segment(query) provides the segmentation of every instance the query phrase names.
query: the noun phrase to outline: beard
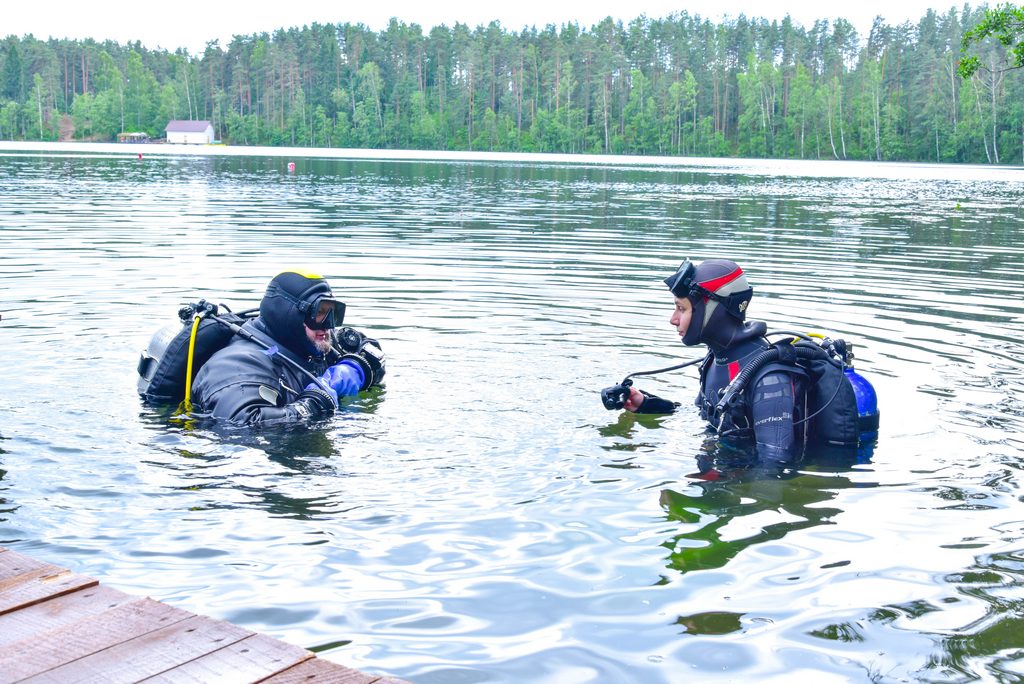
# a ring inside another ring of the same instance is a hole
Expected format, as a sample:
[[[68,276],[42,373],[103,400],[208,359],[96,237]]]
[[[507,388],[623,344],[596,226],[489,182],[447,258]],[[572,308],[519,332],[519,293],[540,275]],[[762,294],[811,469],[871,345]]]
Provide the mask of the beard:
[[[308,342],[318,355],[322,355],[330,352],[333,348],[332,342],[334,338],[334,331],[327,331],[326,335],[321,340],[318,336],[318,332],[305,327],[305,334]]]

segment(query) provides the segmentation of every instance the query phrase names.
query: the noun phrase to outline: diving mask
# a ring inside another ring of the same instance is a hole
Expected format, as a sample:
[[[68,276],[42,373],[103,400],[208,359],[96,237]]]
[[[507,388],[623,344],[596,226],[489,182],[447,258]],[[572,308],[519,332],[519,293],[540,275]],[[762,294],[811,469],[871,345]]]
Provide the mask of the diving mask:
[[[330,330],[343,324],[345,312],[345,304],[333,298],[321,295],[309,302],[301,302],[300,309],[304,315],[304,325],[313,330]]]
[[[703,289],[695,282],[696,268],[688,258],[680,266],[676,273],[669,277],[664,279],[664,283],[668,286],[673,295],[680,298],[686,298],[695,294],[695,288]]]

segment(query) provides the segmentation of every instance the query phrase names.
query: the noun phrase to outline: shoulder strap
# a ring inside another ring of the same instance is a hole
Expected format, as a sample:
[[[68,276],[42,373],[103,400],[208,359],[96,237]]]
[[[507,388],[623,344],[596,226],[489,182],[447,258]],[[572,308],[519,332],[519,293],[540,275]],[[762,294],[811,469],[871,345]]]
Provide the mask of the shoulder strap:
[[[704,388],[707,375],[714,358],[712,352],[709,350],[699,367],[699,389],[700,397],[704,399]]]

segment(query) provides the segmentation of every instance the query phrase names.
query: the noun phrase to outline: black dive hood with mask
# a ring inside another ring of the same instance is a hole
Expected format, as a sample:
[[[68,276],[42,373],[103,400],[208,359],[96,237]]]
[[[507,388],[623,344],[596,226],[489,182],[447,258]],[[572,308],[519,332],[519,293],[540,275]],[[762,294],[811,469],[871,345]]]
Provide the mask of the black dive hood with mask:
[[[279,274],[269,283],[259,308],[260,318],[271,337],[301,358],[317,352],[306,335],[305,328],[329,330],[343,324],[345,305],[334,298],[330,286],[322,276],[289,271]],[[327,312],[318,318],[318,312]]]
[[[757,322],[750,324],[745,323],[746,311],[753,294],[753,290],[741,268],[734,262],[723,259],[709,259],[696,266],[687,259],[674,274],[664,281],[675,297],[690,299],[693,310],[690,323],[681,341],[687,346],[706,345],[713,351],[724,350],[740,341],[764,335],[764,323]]]

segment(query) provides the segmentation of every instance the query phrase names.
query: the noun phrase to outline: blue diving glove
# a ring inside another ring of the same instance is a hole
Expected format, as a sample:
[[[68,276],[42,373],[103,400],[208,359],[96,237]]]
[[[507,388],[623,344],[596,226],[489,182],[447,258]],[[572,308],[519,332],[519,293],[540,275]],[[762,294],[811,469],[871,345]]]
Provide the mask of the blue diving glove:
[[[338,397],[358,394],[363,384],[365,377],[363,369],[351,359],[345,359],[327,369],[321,378],[327,386],[337,404]],[[320,387],[315,383],[311,383],[307,388]]]

